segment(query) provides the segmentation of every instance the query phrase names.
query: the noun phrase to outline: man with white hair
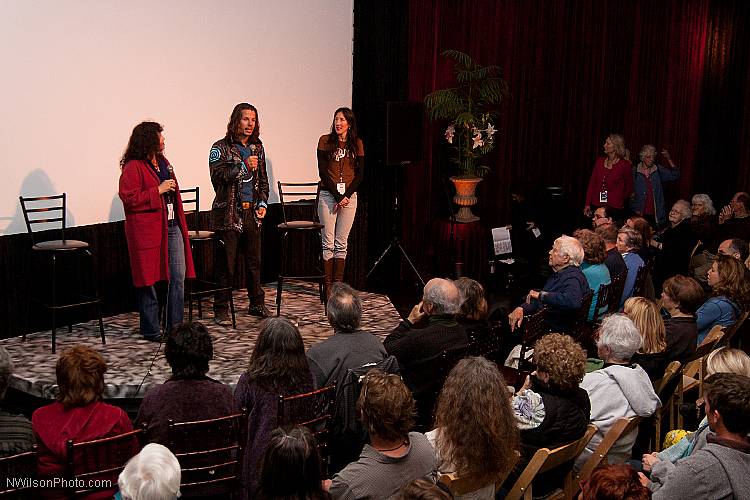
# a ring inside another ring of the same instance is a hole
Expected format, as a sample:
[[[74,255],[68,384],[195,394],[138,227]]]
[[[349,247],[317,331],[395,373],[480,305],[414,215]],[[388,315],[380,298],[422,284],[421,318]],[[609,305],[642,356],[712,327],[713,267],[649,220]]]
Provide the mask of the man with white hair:
[[[623,314],[613,314],[604,318],[600,329],[597,344],[598,355],[604,362],[604,366],[600,369],[586,374],[579,386],[588,392],[591,405],[591,415],[590,422],[596,425],[598,430],[576,461],[576,468],[579,469],[591,455],[618,417],[631,417],[637,415],[643,417],[651,416],[661,404],[647,373],[637,364],[630,364],[630,358],[642,347],[642,338],[637,328],[631,320]],[[631,452],[637,433],[637,429],[629,434],[620,438],[612,447],[608,456],[608,463],[620,463],[627,459]]]
[[[412,392],[417,403],[418,421],[425,426],[429,424],[437,395],[444,381],[433,371],[443,351],[467,345],[467,339],[464,329],[455,319],[461,305],[459,291],[452,281],[446,279],[434,278],[424,286],[422,301],[414,307],[406,320],[402,321],[384,341],[386,352],[396,357],[405,382]],[[414,325],[427,323],[424,327],[418,328]]]
[[[526,302],[515,308],[509,315],[509,322],[512,332],[521,325],[525,315],[529,315],[534,313],[543,306],[547,307],[545,319],[552,331],[559,332],[568,331],[573,325],[577,311],[581,308],[581,303],[584,296],[590,289],[588,282],[579,267],[584,258],[584,251],[579,241],[569,236],[563,235],[555,240],[552,248],[549,253],[549,264],[554,272],[548,279],[542,290],[530,290],[526,298]]]

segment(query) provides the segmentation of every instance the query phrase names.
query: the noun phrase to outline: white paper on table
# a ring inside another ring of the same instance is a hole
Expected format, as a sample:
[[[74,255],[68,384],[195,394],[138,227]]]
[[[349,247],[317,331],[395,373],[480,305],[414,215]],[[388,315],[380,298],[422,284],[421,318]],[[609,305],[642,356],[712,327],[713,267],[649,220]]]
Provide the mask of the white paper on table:
[[[494,251],[495,255],[507,254],[512,253],[512,247],[509,230],[505,227],[501,227],[497,228],[493,228],[492,232]]]

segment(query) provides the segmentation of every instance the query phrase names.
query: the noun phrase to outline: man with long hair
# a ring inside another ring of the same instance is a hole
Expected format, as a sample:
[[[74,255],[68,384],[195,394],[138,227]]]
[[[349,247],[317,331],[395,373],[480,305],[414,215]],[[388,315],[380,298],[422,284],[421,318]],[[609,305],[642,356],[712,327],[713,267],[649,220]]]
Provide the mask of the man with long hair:
[[[209,156],[209,167],[211,179],[216,195],[212,207],[212,229],[218,232],[225,245],[226,258],[218,253],[215,263],[219,282],[223,284],[232,284],[238,259],[243,259],[245,268],[247,293],[250,300],[248,314],[260,317],[269,317],[270,313],[264,302],[265,295],[260,282],[261,238],[261,226],[266,213],[269,188],[264,147],[259,137],[260,129],[257,109],[250,104],[240,103],[234,107],[227,126],[226,136],[213,144]],[[227,315],[228,292],[215,294],[214,301],[215,322],[224,326],[231,324]]]

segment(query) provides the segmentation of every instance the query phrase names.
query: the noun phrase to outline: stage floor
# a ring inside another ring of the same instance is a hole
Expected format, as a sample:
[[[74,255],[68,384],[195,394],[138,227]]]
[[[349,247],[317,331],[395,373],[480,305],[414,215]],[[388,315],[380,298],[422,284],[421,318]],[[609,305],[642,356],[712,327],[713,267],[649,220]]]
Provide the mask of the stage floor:
[[[141,398],[150,384],[163,382],[172,374],[161,349],[147,377],[148,368],[159,346],[132,333],[138,326],[138,314],[133,312],[104,319],[106,345],[102,345],[97,320],[75,325],[71,334],[66,327],[57,330],[57,353],[78,343],[88,345],[101,352],[107,362],[105,398]],[[203,322],[211,334],[214,344],[214,355],[208,375],[233,387],[246,368],[258,334],[258,326],[262,319],[247,315],[248,301],[245,290],[234,291],[237,329],[222,327],[213,323],[210,300],[204,301],[204,319],[199,319],[194,309],[194,320]],[[51,354],[51,331],[30,334],[24,342],[18,337],[0,340],[0,344],[9,351],[15,366],[10,386],[26,394],[46,399],[56,398],[55,363],[58,356]],[[297,323],[306,347],[329,337],[332,333],[318,297],[317,285],[305,283],[285,283],[281,313]],[[384,338],[400,322],[400,316],[387,296],[360,291],[363,305],[362,329]],[[274,283],[265,286],[267,307],[275,313],[276,288]],[[137,390],[145,376],[144,386]]]

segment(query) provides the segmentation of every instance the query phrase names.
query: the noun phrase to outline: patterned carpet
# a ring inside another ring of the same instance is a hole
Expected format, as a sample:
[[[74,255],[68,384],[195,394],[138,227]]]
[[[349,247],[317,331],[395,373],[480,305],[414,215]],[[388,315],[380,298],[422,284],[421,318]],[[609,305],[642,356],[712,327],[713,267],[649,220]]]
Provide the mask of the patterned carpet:
[[[57,331],[57,353],[78,343],[88,345],[100,351],[107,362],[105,398],[141,398],[150,384],[164,382],[171,374],[161,349],[140,391],[136,392],[158,348],[158,344],[147,341],[132,333],[138,325],[138,314],[133,312],[104,319],[106,344],[102,346],[97,321],[73,325],[73,333],[68,333],[66,328]],[[246,367],[257,337],[260,318],[247,315],[248,301],[244,290],[234,291],[237,330],[213,324],[210,301],[204,302],[204,319],[198,319],[194,309],[194,320],[203,321],[212,336],[214,344],[214,355],[208,375],[233,387]],[[0,340],[0,344],[9,351],[15,366],[10,386],[33,396],[51,399],[57,395],[55,372],[56,355],[51,354],[51,333],[47,331],[31,334],[24,343],[19,337]],[[306,347],[326,338],[332,334],[319,299],[317,285],[305,283],[285,283],[281,313],[297,323]],[[383,338],[399,323],[400,317],[387,296],[361,292],[364,309],[362,321],[363,329]],[[274,283],[265,286],[267,306],[275,313],[276,288]]]

